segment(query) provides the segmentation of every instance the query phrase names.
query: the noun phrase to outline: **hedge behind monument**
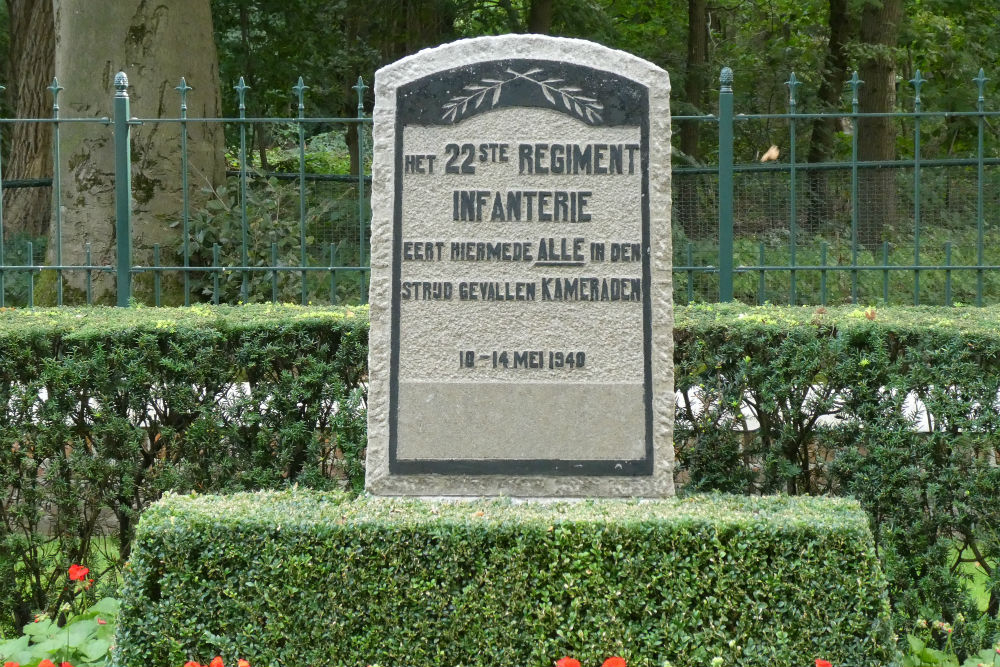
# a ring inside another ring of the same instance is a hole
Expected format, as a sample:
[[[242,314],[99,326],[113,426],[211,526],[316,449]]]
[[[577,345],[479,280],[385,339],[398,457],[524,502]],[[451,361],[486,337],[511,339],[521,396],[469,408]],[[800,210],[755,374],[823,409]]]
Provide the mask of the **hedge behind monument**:
[[[228,496],[167,496],[143,515],[125,582],[114,665],[172,665],[220,654],[229,662],[245,656],[254,664],[325,665],[545,665],[568,653],[591,665],[620,654],[632,665],[706,665],[717,655],[728,665],[803,665],[821,657],[836,664],[881,665],[890,659],[892,643],[885,584],[864,515],[853,501],[810,498],[710,496],[642,503],[614,501],[518,505],[505,500],[447,503],[379,498],[352,499],[340,494],[293,490]]]

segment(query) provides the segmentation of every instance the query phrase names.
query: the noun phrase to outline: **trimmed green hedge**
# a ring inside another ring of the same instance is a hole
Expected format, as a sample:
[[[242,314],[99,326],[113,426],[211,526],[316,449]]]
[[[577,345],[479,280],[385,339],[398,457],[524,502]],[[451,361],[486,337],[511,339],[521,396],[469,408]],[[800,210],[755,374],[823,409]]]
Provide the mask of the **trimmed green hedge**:
[[[675,434],[680,483],[688,492],[713,490],[744,494],[771,493],[845,495],[858,499],[869,517],[887,580],[898,633],[905,634],[919,618],[944,620],[956,626],[954,642],[961,655],[994,643],[1000,627],[1000,495],[1000,307],[754,307],[718,304],[678,308],[675,335],[676,385],[691,407],[678,407]],[[976,560],[987,599],[975,600],[970,593],[971,565],[959,559]]]
[[[337,495],[293,490],[278,493],[166,497],[142,515],[125,584],[114,665],[179,665],[188,659],[221,654],[228,661],[247,656],[254,665],[545,665],[568,653],[592,665],[611,655],[622,655],[630,665],[706,665],[717,655],[728,665],[805,665],[822,656],[835,664],[882,665],[891,658],[893,647],[885,585],[864,514],[853,501],[811,498],[711,496],[653,502],[597,501],[582,503],[515,504],[504,500],[451,503]]]
[[[65,571],[72,562],[88,564],[99,583],[88,595],[116,594],[116,569],[127,559],[137,515],[166,490],[215,492],[283,487],[295,482],[323,489],[363,482],[362,450],[366,442],[363,382],[367,372],[367,310],[269,306],[150,308],[0,309],[0,635],[18,630],[38,611],[53,613],[72,595]]]

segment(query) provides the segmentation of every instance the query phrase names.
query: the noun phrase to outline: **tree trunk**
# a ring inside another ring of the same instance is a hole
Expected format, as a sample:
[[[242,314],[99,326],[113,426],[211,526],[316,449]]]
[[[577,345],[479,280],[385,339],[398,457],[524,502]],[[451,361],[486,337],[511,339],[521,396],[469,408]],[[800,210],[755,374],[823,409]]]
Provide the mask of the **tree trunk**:
[[[47,89],[54,74],[54,27],[52,2],[36,0],[6,0],[10,22],[9,69],[6,78],[10,83],[6,94],[12,102],[13,118],[41,118],[51,116],[52,98]],[[44,123],[14,123],[11,129],[10,155],[4,167],[4,180],[52,178],[52,125]],[[3,195],[4,232],[6,239],[23,234],[33,238],[46,235],[49,222],[52,191],[50,187],[5,188]]]
[[[528,33],[550,34],[553,16],[553,4],[554,0],[531,0],[529,9],[528,20]]]
[[[688,0],[688,34],[687,63],[685,85],[685,101],[688,105],[687,113],[694,114],[700,113],[708,85],[708,17],[706,0]],[[699,178],[689,175],[676,180],[677,219],[688,238],[694,238],[703,234],[706,226],[700,225],[697,187]],[[681,123],[680,131],[681,139],[681,152],[685,154],[691,162],[698,162],[700,157],[698,137],[700,123],[692,121]]]
[[[425,48],[447,41],[453,35],[455,17],[455,5],[447,0],[407,0],[404,4],[394,0],[380,0],[381,4],[373,8],[367,4],[352,3],[350,11],[344,13],[344,33],[349,44],[359,40],[377,50],[378,56],[375,62],[368,60],[357,62],[359,72],[368,69],[374,69]],[[352,124],[345,127],[345,141],[350,152],[352,173],[356,174],[359,168],[357,128]],[[347,102],[343,111],[344,116],[354,116],[357,111],[355,80],[348,80],[344,96]],[[373,91],[368,89],[366,98],[371,99]]]
[[[142,118],[178,117],[181,111],[177,87],[183,75],[192,88],[187,97],[189,118],[220,116],[218,69],[209,0],[177,0],[168,4],[136,0],[55,0],[56,74],[65,87],[59,99],[63,117],[113,117],[114,76],[124,70],[130,81],[131,116]],[[114,266],[116,254],[113,133],[101,123],[68,123],[61,126],[62,238],[57,240],[54,227],[48,246],[49,261],[54,263],[60,239],[63,264],[85,264],[85,244],[91,243],[93,263]],[[153,244],[161,244],[161,260],[177,261],[181,238],[182,183],[179,123],[151,123],[132,128],[132,230],[133,264],[150,264]],[[201,189],[224,183],[224,141],[221,123],[193,123],[188,126],[189,190],[193,213],[202,199]],[[115,281],[111,274],[96,273],[93,285],[95,302],[114,301]],[[67,302],[79,300],[86,283],[84,271],[63,272]],[[175,287],[164,292],[165,303],[183,302],[183,296]],[[134,281],[136,295],[145,298],[143,281]],[[53,279],[41,295],[51,301]],[[181,276],[171,276],[179,285]]]
[[[848,0],[829,0],[829,41],[818,96],[820,108],[815,111],[825,113],[836,112],[841,106],[842,93],[848,65],[846,48],[851,35],[848,4]],[[807,211],[807,229],[814,231],[831,219],[833,212],[832,200],[827,183],[827,171],[809,171],[808,175],[809,205]],[[821,118],[813,120],[809,151],[807,160],[810,164],[828,161],[833,157],[837,124],[837,118]]]
[[[868,0],[861,11],[860,40],[865,47],[866,56],[860,67],[860,77],[864,82],[859,91],[860,112],[864,113],[891,112],[895,106],[895,51],[902,17],[902,0]],[[896,222],[896,195],[895,170],[883,169],[862,169],[859,180],[859,242],[873,251],[881,243],[883,226]],[[896,127],[892,118],[863,118],[858,124],[859,159],[863,161],[895,159]]]

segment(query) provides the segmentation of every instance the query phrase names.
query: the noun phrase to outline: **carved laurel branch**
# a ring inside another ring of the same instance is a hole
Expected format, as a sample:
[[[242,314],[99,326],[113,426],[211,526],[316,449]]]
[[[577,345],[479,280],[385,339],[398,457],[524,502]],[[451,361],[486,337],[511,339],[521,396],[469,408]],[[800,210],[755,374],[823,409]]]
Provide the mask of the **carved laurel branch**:
[[[565,109],[590,122],[598,122],[602,120],[603,105],[594,98],[583,96],[581,88],[567,85],[557,85],[563,83],[563,79],[553,78],[541,80],[532,76],[544,72],[538,67],[523,73],[508,68],[506,72],[514,76],[507,79],[482,78],[479,83],[465,86],[462,90],[469,91],[467,95],[453,97],[442,106],[443,114],[442,119],[454,122],[460,115],[464,115],[471,103],[473,109],[479,108],[489,95],[491,99],[490,106],[495,107],[499,101],[503,85],[519,78],[524,79],[538,85],[545,98],[555,107],[560,101]]]

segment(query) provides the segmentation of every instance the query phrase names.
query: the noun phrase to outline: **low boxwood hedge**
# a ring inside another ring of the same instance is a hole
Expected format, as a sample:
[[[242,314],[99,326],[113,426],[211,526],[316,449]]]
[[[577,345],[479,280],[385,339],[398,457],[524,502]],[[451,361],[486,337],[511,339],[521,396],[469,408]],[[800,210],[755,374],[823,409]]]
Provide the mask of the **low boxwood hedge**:
[[[256,665],[547,665],[566,653],[594,665],[611,654],[624,656],[630,665],[708,665],[716,655],[727,665],[805,665],[821,657],[836,664],[881,665],[890,659],[893,647],[886,590],[865,516],[854,501],[816,498],[705,496],[647,502],[605,501],[517,504],[507,500],[448,502],[362,497],[298,490],[224,496],[168,495],[142,516],[124,586],[114,665],[174,665],[220,653],[228,662],[244,656]]]

